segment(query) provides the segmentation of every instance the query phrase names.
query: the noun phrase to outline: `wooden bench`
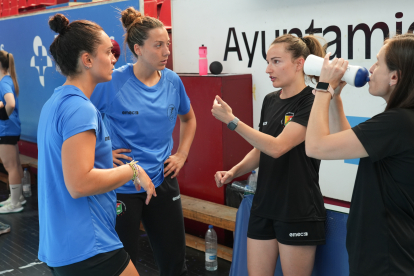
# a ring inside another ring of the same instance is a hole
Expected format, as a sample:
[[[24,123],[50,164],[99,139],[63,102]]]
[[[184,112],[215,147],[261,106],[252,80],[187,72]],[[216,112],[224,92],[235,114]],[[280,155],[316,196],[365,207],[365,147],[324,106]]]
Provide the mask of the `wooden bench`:
[[[207,201],[187,196],[181,194],[181,199],[183,212],[183,216],[186,218],[215,226],[227,230],[234,231],[236,218],[237,208],[227,206]],[[186,234],[186,246],[205,252],[205,240],[201,238],[188,234]],[[233,249],[222,245],[218,245],[217,256],[228,261],[232,261],[232,257]],[[144,230],[144,228],[141,223],[141,230]]]
[[[181,199],[184,217],[193,220],[201,222],[234,232],[236,219],[237,208],[227,206],[207,201],[183,195],[181,195]],[[205,252],[205,240],[201,238],[186,234],[186,246]],[[219,244],[217,254],[221,258],[232,262],[232,257],[233,249]]]
[[[25,155],[19,154],[20,160],[21,165],[23,169],[26,168],[38,168],[38,160],[36,159]],[[8,185],[8,175],[5,173],[1,173],[0,171],[0,180]],[[0,160],[1,165],[3,163],[1,159]]]

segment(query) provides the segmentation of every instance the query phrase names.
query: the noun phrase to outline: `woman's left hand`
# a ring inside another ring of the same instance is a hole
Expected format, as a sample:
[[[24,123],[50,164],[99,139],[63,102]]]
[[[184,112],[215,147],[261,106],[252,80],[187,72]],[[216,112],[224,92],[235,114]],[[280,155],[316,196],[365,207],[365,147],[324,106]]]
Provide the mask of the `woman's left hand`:
[[[232,111],[231,107],[218,96],[216,96],[213,105],[211,112],[212,110],[212,115],[217,119],[226,124],[226,125],[232,121],[235,117],[232,112]]]
[[[330,53],[327,53],[324,59],[324,61],[319,80],[321,82],[329,83],[334,90],[338,87],[341,81],[341,79],[345,73],[348,67],[348,61],[345,60],[341,58],[334,58],[331,63],[330,61],[329,63]]]
[[[4,105],[3,101],[0,101],[0,109],[4,107]]]
[[[172,178],[176,177],[183,166],[187,157],[182,153],[177,152],[176,154],[170,156],[170,157],[163,163],[168,165],[164,168],[164,177],[166,177],[173,172],[175,173],[170,177]]]

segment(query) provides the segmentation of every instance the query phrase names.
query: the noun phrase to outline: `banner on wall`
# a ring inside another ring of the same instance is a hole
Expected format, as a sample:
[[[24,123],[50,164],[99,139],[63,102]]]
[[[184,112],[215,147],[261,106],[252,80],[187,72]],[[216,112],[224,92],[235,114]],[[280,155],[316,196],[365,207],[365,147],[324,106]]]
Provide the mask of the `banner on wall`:
[[[208,49],[208,64],[217,60],[223,64],[223,73],[250,73],[253,77],[253,119],[256,130],[260,120],[260,112],[264,97],[275,90],[266,72],[266,51],[275,37],[288,33],[302,37],[309,34],[320,36],[328,45],[328,50],[335,57],[341,57],[349,60],[350,64],[363,66],[369,69],[376,61],[376,55],[381,47],[385,38],[400,33],[412,32],[414,28],[414,13],[411,0],[397,0],[390,2],[386,0],[351,1],[335,0],[328,1],[320,0],[311,1],[303,0],[287,1],[275,0],[260,0],[256,1],[246,0],[212,0],[208,1],[198,0],[172,0],[172,10],[174,69],[177,73],[198,73],[198,49],[203,43]],[[357,168],[358,160],[322,161],[320,173],[320,185],[324,196],[342,200],[350,201]],[[368,84],[360,89],[347,85],[342,93],[345,112],[351,125],[354,126],[383,111],[385,107],[384,99],[371,96],[368,92]]]
[[[0,19],[0,48],[13,54],[15,58],[16,68],[20,88],[19,101],[19,109],[22,130],[21,139],[26,141],[37,142],[37,127],[41,109],[43,105],[51,95],[56,87],[60,86],[65,82],[65,78],[56,69],[49,52],[49,47],[57,34],[50,29],[48,23],[49,17],[56,13],[62,13],[71,21],[82,19],[90,20],[98,23],[111,38],[115,40],[121,45],[123,45],[123,36],[124,32],[120,18],[120,11],[132,6],[139,9],[138,0],[129,1],[110,1],[63,9],[55,9],[38,13],[31,15],[14,17],[7,19]],[[133,61],[132,54],[126,48],[121,46],[121,56],[115,66],[117,68]]]

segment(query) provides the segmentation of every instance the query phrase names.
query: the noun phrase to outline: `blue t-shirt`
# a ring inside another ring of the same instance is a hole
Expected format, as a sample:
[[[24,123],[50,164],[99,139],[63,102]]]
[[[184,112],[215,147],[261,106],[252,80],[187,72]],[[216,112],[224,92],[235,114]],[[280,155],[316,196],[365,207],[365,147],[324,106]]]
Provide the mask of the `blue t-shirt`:
[[[40,236],[38,258],[52,267],[58,267],[82,261],[100,253],[109,252],[123,247],[115,230],[116,212],[116,195],[115,191],[102,194],[75,199],[71,197],[65,184],[63,175],[61,153],[63,142],[74,135],[90,130],[94,130],[96,135],[96,143],[94,168],[105,169],[112,168],[112,148],[110,139],[99,112],[85,95],[78,88],[69,85],[56,88],[54,93],[42,108],[38,128],[38,193]]]
[[[15,99],[15,108],[10,116],[8,120],[0,120],[0,136],[20,136],[21,132],[21,125],[19,117],[19,105],[18,100],[16,96],[15,89],[12,79],[8,74],[1,79],[0,84],[0,100],[4,102],[2,103],[6,106],[6,102],[4,96],[8,93],[12,93]]]
[[[177,114],[184,115],[190,111],[190,101],[181,80],[176,73],[168,69],[162,70],[159,82],[150,88],[137,79],[133,72],[133,64],[128,64],[113,71],[111,82],[98,84],[91,96],[91,100],[104,116],[104,120],[111,138],[113,149],[123,148],[132,150],[131,153],[123,153],[139,162],[139,164],[146,172],[152,180],[156,188],[164,181],[163,169],[165,160],[170,156],[173,145],[172,133],[176,122]],[[117,189],[116,193],[137,193],[135,186],[130,180],[123,186]],[[145,192],[142,188],[140,192]],[[125,160],[121,161],[130,162]]]

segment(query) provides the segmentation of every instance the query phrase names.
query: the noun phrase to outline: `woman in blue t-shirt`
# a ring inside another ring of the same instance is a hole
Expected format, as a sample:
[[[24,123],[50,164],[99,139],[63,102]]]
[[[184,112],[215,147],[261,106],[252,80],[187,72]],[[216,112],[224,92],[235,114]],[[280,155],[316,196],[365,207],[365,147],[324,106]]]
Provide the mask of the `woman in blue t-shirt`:
[[[115,222],[117,207],[115,190],[131,178],[138,191],[142,187],[147,191],[146,204],[151,199],[152,195],[156,196],[154,185],[143,169],[134,162],[113,169],[112,162],[111,139],[101,119],[101,115],[89,99],[97,83],[110,81],[115,60],[111,52],[112,46],[111,40],[98,24],[84,20],[78,20],[69,24],[69,20],[61,14],[57,14],[49,20],[50,28],[59,34],[50,46],[50,51],[60,71],[67,79],[61,87],[56,88],[53,94],[43,107],[41,112],[38,129],[38,151],[39,157],[38,182],[40,238],[38,258],[49,266],[55,275],[138,275],[115,230]]]
[[[346,83],[340,81],[348,67],[348,61],[336,58],[329,63],[330,53],[326,55],[319,82],[325,83],[329,90],[317,90],[306,134],[306,153],[315,158],[331,160],[360,158],[357,175],[355,181],[347,226],[347,238],[346,242],[349,259],[350,276],[363,275],[413,275],[414,269],[414,118],[414,34],[405,34],[396,36],[385,41],[377,56],[377,61],[370,69],[369,93],[374,96],[383,98],[387,104],[385,111],[352,128],[345,115],[341,97],[341,91]]]
[[[148,205],[144,204],[145,195],[142,190],[137,193],[132,182],[127,182],[116,191],[120,207],[116,225],[116,230],[134,264],[139,264],[138,241],[138,234],[141,218],[149,238],[156,262],[162,275],[186,275],[185,254],[185,234],[179,187],[176,178],[186,159],[195,133],[196,125],[195,116],[181,80],[175,72],[165,68],[169,54],[169,36],[163,24],[157,19],[143,15],[131,7],[122,12],[122,23],[126,29],[125,42],[138,61],[134,64],[128,64],[114,71],[112,81],[97,86],[92,96],[91,100],[104,115],[106,125],[111,136],[113,151],[113,161],[115,166],[134,159],[144,168],[155,185],[158,197]],[[171,156],[173,144],[172,134],[178,116],[180,120],[180,141],[177,152]]]
[[[19,152],[17,143],[20,138],[21,129],[20,125],[18,100],[19,90],[15,68],[14,58],[12,54],[5,51],[0,51],[0,157],[5,168],[8,173],[10,188],[10,196],[7,200],[0,202],[0,213],[10,213],[19,212],[23,210],[22,204],[27,203],[22,194],[22,186],[21,181],[23,173],[19,157]]]

